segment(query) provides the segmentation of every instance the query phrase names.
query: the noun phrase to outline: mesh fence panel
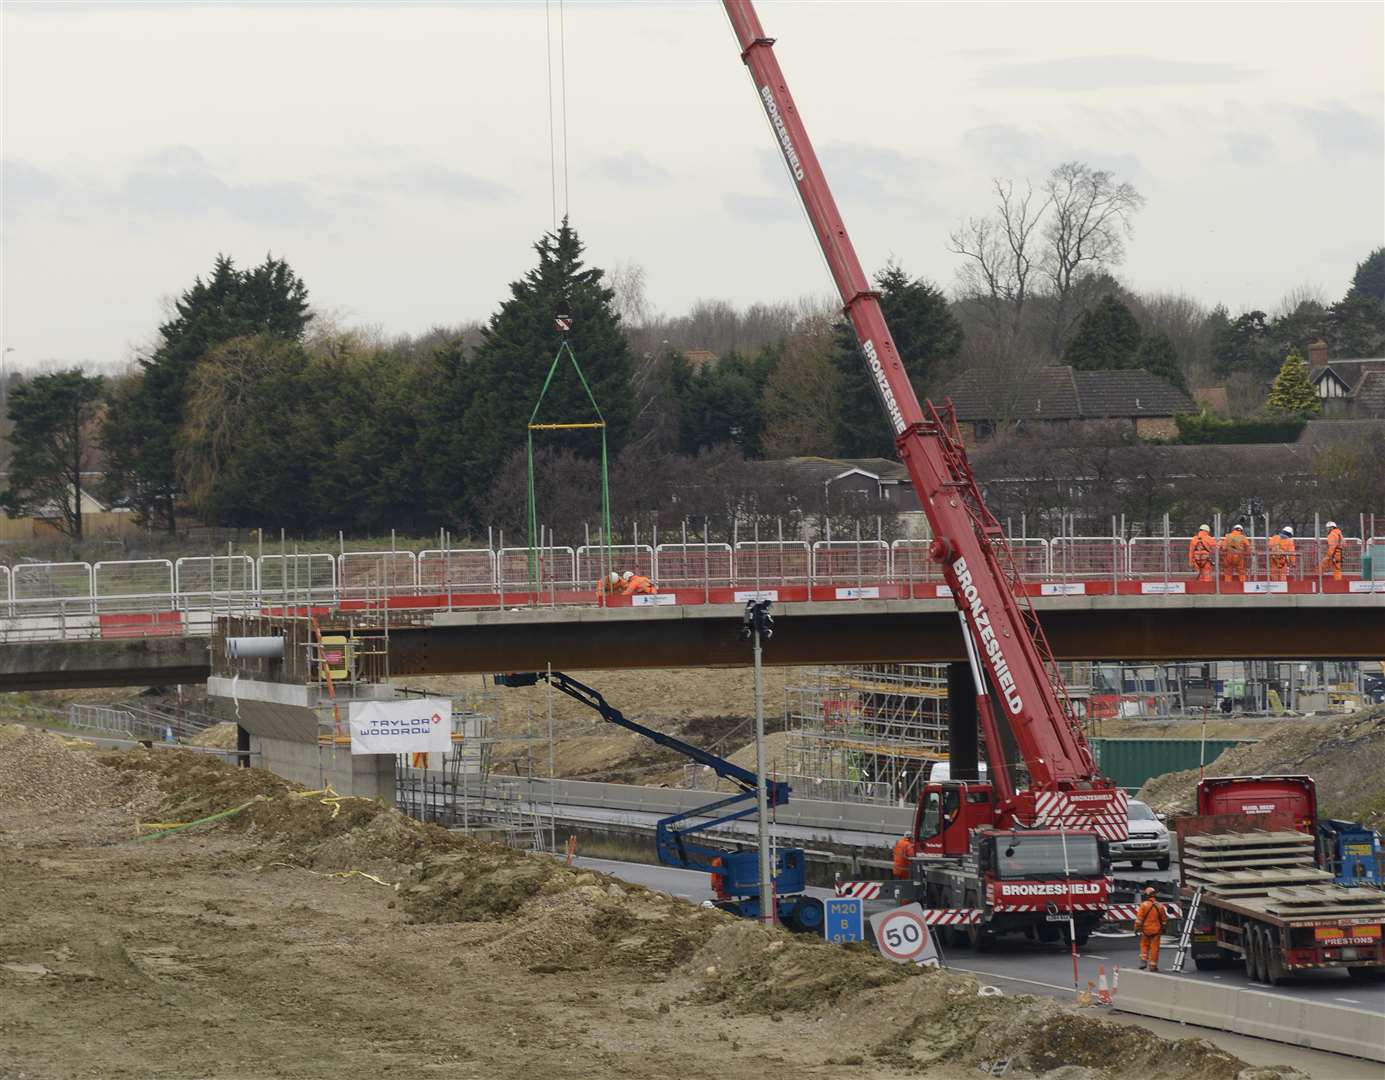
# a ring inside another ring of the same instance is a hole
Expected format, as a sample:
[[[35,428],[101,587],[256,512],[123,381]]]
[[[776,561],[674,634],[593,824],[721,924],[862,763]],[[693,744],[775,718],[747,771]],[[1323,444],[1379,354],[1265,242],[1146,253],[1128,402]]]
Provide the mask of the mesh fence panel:
[[[818,541],[812,545],[812,571],[814,580],[820,582],[848,582],[863,581],[878,582],[887,580],[890,572],[890,552],[888,544],[883,541]]]
[[[290,603],[305,600],[329,600],[334,596],[336,581],[336,561],[332,555],[324,553],[291,555],[264,555],[258,559],[258,573],[263,602],[271,604],[286,597]]]
[[[584,587],[595,587],[603,573],[615,572],[622,575],[626,570],[656,580],[654,550],[648,545],[631,545],[580,546],[576,551],[577,580]]]
[[[659,544],[656,553],[658,583],[664,588],[685,587],[728,587],[732,581],[732,551],[729,544],[720,543]]]
[[[735,580],[738,585],[808,583],[811,575],[811,555],[807,541],[741,541],[736,544],[734,562]]]
[[[257,585],[254,560],[247,555],[186,557],[177,560],[174,566],[175,586],[180,603],[188,610],[206,609],[212,607],[214,598],[220,597],[219,603],[224,606],[228,597],[244,597],[255,593]]]
[[[42,563],[17,565],[12,569],[15,610],[17,615],[64,612],[71,613],[91,613],[92,581],[92,569],[89,563]]]
[[[551,589],[572,589],[575,584],[575,552],[570,546],[536,548],[505,548],[500,551],[500,577],[502,586],[508,590]]]
[[[338,557],[338,573],[339,593],[343,599],[373,597],[413,592],[417,579],[417,559],[412,551],[346,552]]]
[[[495,553],[488,549],[476,549],[446,550],[425,550],[419,554],[417,572],[420,586],[423,591],[444,590],[467,592],[493,592],[496,586],[495,569]]]
[[[170,560],[132,560],[128,561],[105,561],[96,563],[93,568],[98,612],[165,611],[174,609],[174,569]]]
[[[1051,541],[1051,564],[1048,571],[1054,576],[1108,578],[1126,576],[1128,563],[1125,541],[1119,537],[1076,537],[1059,537]]]

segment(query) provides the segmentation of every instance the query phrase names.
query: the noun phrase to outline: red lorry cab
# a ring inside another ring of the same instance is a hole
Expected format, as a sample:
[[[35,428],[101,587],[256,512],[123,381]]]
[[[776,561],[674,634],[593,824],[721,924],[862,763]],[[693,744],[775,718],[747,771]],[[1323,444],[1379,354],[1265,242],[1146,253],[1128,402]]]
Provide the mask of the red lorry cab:
[[[1203,778],[1198,784],[1198,812],[1199,816],[1222,815],[1274,818],[1278,821],[1288,820],[1296,830],[1311,834],[1315,833],[1317,817],[1316,789],[1314,780],[1307,776],[1250,776],[1244,777]]]

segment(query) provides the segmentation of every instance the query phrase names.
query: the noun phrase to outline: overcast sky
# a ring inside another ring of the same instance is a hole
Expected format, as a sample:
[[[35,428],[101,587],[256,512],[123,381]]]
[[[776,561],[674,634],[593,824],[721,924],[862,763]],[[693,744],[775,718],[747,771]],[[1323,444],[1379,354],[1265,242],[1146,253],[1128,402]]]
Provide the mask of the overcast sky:
[[[46,362],[119,364],[153,336],[164,298],[184,290],[221,250],[246,263],[273,251],[303,275],[316,307],[393,335],[487,316],[534,258],[529,245],[552,224],[544,4],[33,4],[3,3],[3,341],[12,367]],[[1071,157],[1114,171],[1147,196],[1121,276],[1137,289],[1185,291],[1209,303],[1270,308],[1304,282],[1339,298],[1358,260],[1385,237],[1385,4],[1048,4],[762,3],[760,12],[868,270],[895,256],[908,270],[952,287],[957,260],[943,246],[958,218],[987,211],[991,176],[1041,177]],[[642,264],[655,307],[676,313],[702,297],[748,302],[828,294],[831,284],[783,171],[719,3],[569,3],[565,5],[570,211],[596,265]]]

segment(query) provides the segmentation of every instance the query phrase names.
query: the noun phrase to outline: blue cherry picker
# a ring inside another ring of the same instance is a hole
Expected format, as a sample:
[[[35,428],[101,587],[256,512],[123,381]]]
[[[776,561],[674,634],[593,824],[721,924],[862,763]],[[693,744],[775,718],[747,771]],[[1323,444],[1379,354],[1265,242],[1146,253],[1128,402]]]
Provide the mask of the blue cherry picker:
[[[757,848],[720,847],[697,835],[755,814],[758,779],[754,772],[706,750],[628,719],[596,690],[561,672],[533,672],[495,675],[496,685],[527,688],[543,680],[560,692],[599,713],[603,719],[679,753],[734,784],[737,792],[699,808],[660,819],[656,826],[656,850],[660,864],[671,867],[711,873],[716,907],[742,917],[760,920],[762,912]],[[824,918],[822,901],[806,893],[806,862],[803,848],[777,846],[772,890],[777,920],[789,930],[821,934]],[[783,806],[789,801],[791,787],[784,781],[765,781],[768,807]]]

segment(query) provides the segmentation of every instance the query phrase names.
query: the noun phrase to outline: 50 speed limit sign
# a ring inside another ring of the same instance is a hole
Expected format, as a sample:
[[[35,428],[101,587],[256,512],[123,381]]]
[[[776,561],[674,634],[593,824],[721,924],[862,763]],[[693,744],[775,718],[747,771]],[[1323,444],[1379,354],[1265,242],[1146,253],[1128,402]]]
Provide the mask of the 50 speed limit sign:
[[[917,902],[870,916],[871,930],[880,953],[886,958],[895,962],[920,964],[937,960],[937,950],[925,920],[923,909]]]

